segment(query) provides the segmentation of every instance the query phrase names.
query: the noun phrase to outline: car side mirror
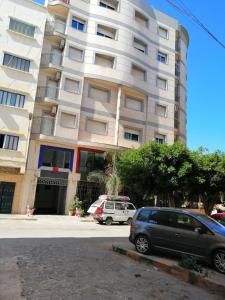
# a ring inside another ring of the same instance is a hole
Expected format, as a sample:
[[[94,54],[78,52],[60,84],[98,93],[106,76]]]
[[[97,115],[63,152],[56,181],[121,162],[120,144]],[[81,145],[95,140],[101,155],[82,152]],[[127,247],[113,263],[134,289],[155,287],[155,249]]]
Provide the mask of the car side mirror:
[[[196,227],[194,231],[200,234],[202,234],[206,232],[204,228],[200,227]]]

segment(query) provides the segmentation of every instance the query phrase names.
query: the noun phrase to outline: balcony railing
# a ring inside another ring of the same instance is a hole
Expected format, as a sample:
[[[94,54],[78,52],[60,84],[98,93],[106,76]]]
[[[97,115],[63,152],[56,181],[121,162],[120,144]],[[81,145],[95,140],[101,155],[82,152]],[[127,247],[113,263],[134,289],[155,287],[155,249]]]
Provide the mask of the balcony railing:
[[[65,35],[66,25],[66,23],[62,21],[58,20],[54,20],[56,21],[47,21],[46,24],[45,31],[46,35],[54,35],[55,32]]]
[[[55,118],[53,117],[47,116],[44,116],[40,117],[35,117],[33,118],[32,129],[32,133],[35,134],[42,134],[48,136],[53,136],[54,134],[55,122]]]
[[[41,60],[41,67],[49,67],[50,63],[51,64],[55,66],[61,67],[62,63],[62,56],[61,54],[49,53],[44,53],[43,55],[42,53]]]
[[[59,88],[52,86],[45,86],[43,87],[38,87],[37,90],[36,98],[37,100],[41,100],[45,98],[49,98],[54,100],[58,100],[59,90]]]

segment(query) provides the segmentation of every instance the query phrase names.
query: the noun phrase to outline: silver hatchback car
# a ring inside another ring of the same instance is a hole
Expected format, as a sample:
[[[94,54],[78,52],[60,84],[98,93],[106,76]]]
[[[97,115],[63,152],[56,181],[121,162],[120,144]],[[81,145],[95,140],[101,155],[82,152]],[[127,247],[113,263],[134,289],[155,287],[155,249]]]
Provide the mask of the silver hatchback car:
[[[134,244],[138,252],[144,254],[149,254],[153,250],[161,250],[168,251],[175,254],[185,254],[192,255],[212,263],[216,270],[225,274],[225,227],[211,218],[205,215],[180,209],[166,208],[147,207],[145,208],[141,208],[136,211],[131,224],[129,240]]]

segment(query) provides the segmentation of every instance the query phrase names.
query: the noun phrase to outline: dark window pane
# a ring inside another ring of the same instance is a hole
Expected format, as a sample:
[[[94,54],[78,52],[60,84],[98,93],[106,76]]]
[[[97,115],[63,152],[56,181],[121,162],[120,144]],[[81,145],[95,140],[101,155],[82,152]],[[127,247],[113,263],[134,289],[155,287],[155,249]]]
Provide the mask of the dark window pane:
[[[177,219],[176,213],[164,211],[153,211],[151,216],[150,221],[152,223],[166,226],[175,227],[176,225],[176,217]]]
[[[150,210],[142,209],[138,215],[137,220],[143,222],[149,222],[149,217],[150,219],[151,212]]]

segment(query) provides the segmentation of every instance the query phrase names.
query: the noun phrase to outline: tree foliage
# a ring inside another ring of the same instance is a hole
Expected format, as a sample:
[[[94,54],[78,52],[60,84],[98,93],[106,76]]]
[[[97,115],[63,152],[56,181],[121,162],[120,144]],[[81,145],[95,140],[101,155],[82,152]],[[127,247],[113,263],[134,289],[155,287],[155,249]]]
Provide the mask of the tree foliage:
[[[216,202],[220,201],[221,197],[224,193],[225,185],[225,154],[217,151],[213,153],[209,153],[203,149],[194,152],[189,150],[181,143],[176,143],[172,145],[165,144],[161,145],[151,142],[138,149],[133,149],[123,152],[116,160],[116,165],[117,171],[123,185],[130,195],[135,196],[138,204],[149,205],[155,197],[166,199],[170,206],[179,206],[184,199],[201,199],[204,205],[205,211],[209,214]]]

